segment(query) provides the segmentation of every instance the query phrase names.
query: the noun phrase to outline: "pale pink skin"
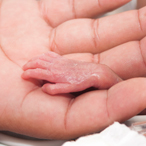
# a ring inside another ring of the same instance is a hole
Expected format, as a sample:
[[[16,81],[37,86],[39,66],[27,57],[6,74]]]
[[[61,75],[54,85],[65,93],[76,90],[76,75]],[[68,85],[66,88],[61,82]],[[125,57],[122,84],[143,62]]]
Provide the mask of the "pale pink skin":
[[[96,132],[106,127],[115,121],[123,121],[135,115],[145,109],[146,105],[146,78],[137,78],[146,76],[146,68],[144,62],[146,59],[146,37],[146,26],[145,28],[146,21],[145,17],[146,8],[143,8],[138,11],[131,11],[109,17],[102,18],[97,21],[90,19],[83,19],[94,17],[128,2],[130,0],[100,0],[100,5],[97,4],[98,0],[79,0],[75,1],[63,0],[43,0],[39,1],[33,0],[0,0],[0,79],[0,129],[42,138],[59,139],[68,139]],[[95,63],[104,64],[112,69],[119,76],[125,80],[113,86],[107,90],[98,90],[87,92],[78,96],[74,96],[70,94],[60,94],[52,96],[43,92],[41,88],[41,82],[35,79],[25,80],[21,78],[23,71],[22,67],[32,58],[48,52],[49,50],[62,54],[66,54],[65,57]],[[74,19],[75,16],[82,19]],[[75,52],[74,55],[69,53]],[[129,80],[125,79],[136,78]]]
[[[25,79],[29,79],[31,78],[43,80],[47,81],[52,83],[45,83],[42,88],[44,92],[54,95],[54,94],[75,92],[84,90],[90,87],[94,87],[98,89],[107,89],[119,82],[123,80],[117,76],[114,72],[107,67],[108,66],[92,63],[84,62],[73,60],[68,59],[57,54],[49,51],[49,52],[44,54],[29,61],[23,68],[25,72],[23,73],[22,77]]]

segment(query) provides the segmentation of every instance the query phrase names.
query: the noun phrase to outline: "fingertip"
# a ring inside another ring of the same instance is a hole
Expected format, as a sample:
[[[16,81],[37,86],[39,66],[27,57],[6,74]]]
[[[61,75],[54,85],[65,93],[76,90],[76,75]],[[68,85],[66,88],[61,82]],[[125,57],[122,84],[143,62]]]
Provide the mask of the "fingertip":
[[[34,75],[33,73],[32,75],[32,70],[27,70],[23,72],[21,76],[22,78],[28,80],[26,79],[35,78]]]
[[[45,83],[42,87],[42,91],[45,92],[46,92],[45,85]]]
[[[26,80],[27,78],[28,80],[28,74],[27,76],[28,72],[27,73],[26,71],[22,73],[21,77]]]
[[[46,93],[47,94],[54,95],[54,94],[51,90],[48,84],[44,84],[42,87],[42,91]]]
[[[25,72],[29,67],[28,64],[29,66],[30,59],[29,61],[25,63],[22,67],[22,68]]]
[[[22,69],[25,71],[26,69],[26,65],[27,64],[23,65]]]
[[[46,93],[51,95],[55,95],[63,92],[61,92],[61,91],[56,88],[56,84],[52,84],[48,83],[46,85],[45,83],[42,87],[42,91]]]
[[[26,79],[24,77],[24,73],[22,73],[21,78]]]

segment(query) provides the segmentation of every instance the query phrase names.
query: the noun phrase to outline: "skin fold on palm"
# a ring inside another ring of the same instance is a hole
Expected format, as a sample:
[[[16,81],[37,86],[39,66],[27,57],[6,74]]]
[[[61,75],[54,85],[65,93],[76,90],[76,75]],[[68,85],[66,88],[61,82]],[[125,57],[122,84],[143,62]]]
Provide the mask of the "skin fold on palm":
[[[142,78],[127,80],[117,84],[108,90],[99,90],[88,92],[76,97],[70,94],[64,94],[52,95],[44,93],[41,88],[42,84],[40,80],[33,79],[25,80],[20,77],[23,73],[23,66],[32,58],[51,51],[61,54],[66,54],[65,57],[83,60],[87,62],[92,62],[104,64],[108,66],[123,79],[127,79],[135,77],[144,77],[146,72],[143,60],[141,54],[145,54],[144,46],[146,42],[144,38],[146,33],[145,28],[145,18],[146,8],[136,11],[125,12],[125,13],[103,18],[96,20],[91,18],[129,2],[129,0],[124,0],[120,1],[114,0],[110,1],[102,0],[99,5],[98,0],[86,1],[82,0],[78,1],[59,0],[42,0],[38,1],[32,0],[0,0],[0,75],[1,79],[0,86],[0,130],[5,130],[40,138],[59,139],[68,139],[96,132],[106,127],[115,121],[123,121],[135,115],[140,112],[146,107],[145,103],[145,92],[146,80]],[[100,59],[96,61],[96,55],[91,54],[101,52]],[[139,45],[141,49],[143,53],[140,53]],[[130,54],[135,57],[129,58]],[[74,52],[78,54],[69,54]],[[129,51],[125,51],[128,47]],[[76,18],[83,18],[81,19],[74,19]],[[123,65],[126,69],[124,71]]]

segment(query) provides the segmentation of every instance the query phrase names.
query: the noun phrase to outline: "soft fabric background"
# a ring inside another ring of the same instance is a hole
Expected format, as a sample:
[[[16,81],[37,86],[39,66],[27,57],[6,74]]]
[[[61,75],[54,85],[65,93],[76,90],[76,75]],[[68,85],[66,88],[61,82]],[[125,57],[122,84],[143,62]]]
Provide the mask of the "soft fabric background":
[[[137,0],[132,0],[132,1],[125,5],[126,6],[120,7],[120,8],[116,10],[106,14],[106,15],[110,15],[118,13],[125,11],[132,10],[132,9],[136,9],[137,5]],[[105,15],[104,14],[104,16],[105,16]]]

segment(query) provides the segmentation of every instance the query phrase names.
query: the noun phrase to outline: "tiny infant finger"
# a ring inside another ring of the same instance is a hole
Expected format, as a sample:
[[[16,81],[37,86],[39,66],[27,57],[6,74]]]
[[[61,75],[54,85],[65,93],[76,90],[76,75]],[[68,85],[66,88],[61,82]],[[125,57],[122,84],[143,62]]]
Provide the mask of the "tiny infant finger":
[[[34,61],[39,59],[42,60],[49,61],[50,62],[54,59],[62,56],[60,56],[60,55],[54,52],[50,51],[46,52],[48,53],[43,53],[43,54],[35,57],[29,60],[28,62]]]
[[[75,92],[76,90],[76,86],[75,86],[71,84],[65,83],[60,83],[54,84],[46,83],[48,84],[44,84],[42,88],[42,90],[46,93],[53,95],[57,94],[66,93]]]
[[[64,83],[59,83],[53,84],[47,83],[43,85],[42,90],[47,93],[53,95],[61,93],[66,93],[77,92],[82,91],[90,87],[94,87],[91,85],[93,84],[87,81],[84,82],[80,84],[76,84]]]
[[[23,66],[23,69],[24,71],[30,69],[34,69],[38,68],[45,69],[49,69],[50,65],[50,63],[46,61],[39,59],[35,59],[37,60],[30,61]]]
[[[53,75],[50,71],[42,69],[36,68],[38,69],[29,69],[23,72],[25,73],[22,74],[22,78],[27,80],[28,79],[34,78],[35,79],[46,80],[52,82],[54,82],[55,79],[54,79]]]

